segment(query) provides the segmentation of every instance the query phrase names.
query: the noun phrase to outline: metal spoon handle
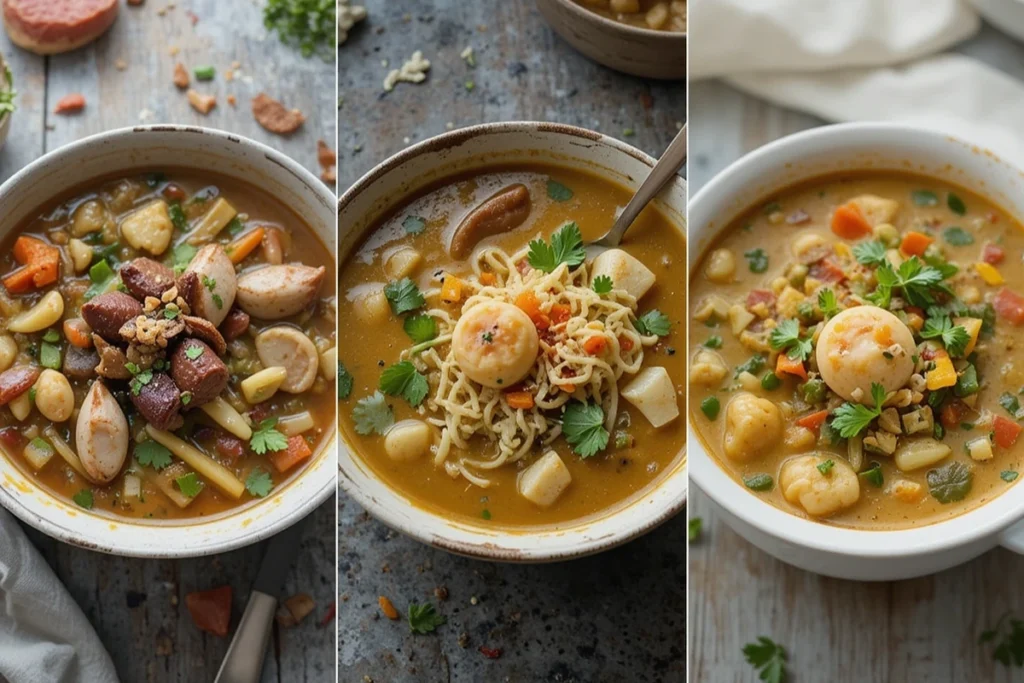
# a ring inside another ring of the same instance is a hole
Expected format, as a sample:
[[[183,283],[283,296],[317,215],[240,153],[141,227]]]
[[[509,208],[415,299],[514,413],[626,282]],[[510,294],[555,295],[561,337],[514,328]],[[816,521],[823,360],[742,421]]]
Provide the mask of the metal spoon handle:
[[[268,643],[277,606],[277,600],[270,595],[254,590],[251,595],[231,643],[216,677],[214,683],[258,683],[261,677],[266,649]]]
[[[687,155],[687,127],[685,124],[665,151],[633,197],[619,216],[611,230],[598,244],[611,247],[617,246],[621,241],[624,234],[646,205],[654,198],[685,163]]]

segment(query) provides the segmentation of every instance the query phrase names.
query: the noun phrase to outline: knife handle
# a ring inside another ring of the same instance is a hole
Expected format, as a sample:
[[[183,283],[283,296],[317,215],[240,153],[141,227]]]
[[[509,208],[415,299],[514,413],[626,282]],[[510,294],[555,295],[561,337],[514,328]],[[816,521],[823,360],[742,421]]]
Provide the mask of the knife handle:
[[[221,666],[215,679],[215,683],[259,683],[261,676],[267,647],[277,606],[277,600],[270,595],[254,590],[251,595]]]

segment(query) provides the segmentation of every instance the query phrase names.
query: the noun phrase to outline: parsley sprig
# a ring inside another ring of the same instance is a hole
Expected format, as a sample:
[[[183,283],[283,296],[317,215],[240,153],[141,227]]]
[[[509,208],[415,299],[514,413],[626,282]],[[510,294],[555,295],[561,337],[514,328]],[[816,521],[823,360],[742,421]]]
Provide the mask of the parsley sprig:
[[[562,430],[568,443],[574,447],[574,451],[584,459],[595,455],[600,451],[606,448],[609,440],[609,433],[604,427],[604,412],[600,404],[574,401],[566,406],[562,422]]]
[[[352,413],[357,433],[364,435],[375,433],[382,435],[394,424],[394,416],[391,406],[387,404],[386,397],[379,390],[372,395],[359,400],[354,407]]]
[[[999,620],[994,628],[983,632],[979,639],[979,644],[994,643],[993,659],[1008,667],[1015,666],[1019,668],[1024,668],[1024,620],[1011,617],[1009,613],[1005,613]]]
[[[613,282],[611,277],[607,275],[601,275],[594,278],[592,282],[592,287],[594,292],[600,295],[606,294],[611,292],[613,288]]]
[[[946,276],[945,271],[937,267],[925,263],[915,256],[903,262],[897,270],[887,261],[883,261],[876,270],[877,289],[866,297],[869,301],[883,308],[888,308],[893,292],[900,292],[910,305],[921,307],[927,307],[935,303],[935,292],[940,291],[944,292],[948,291],[942,283]]]
[[[426,396],[429,390],[429,385],[425,376],[418,371],[412,362],[406,360],[393,365],[386,369],[380,377],[378,388],[385,394],[404,397],[413,407],[418,406]]]
[[[884,386],[872,382],[871,389],[872,398],[875,404],[875,408],[869,408],[863,404],[846,402],[834,411],[834,418],[830,427],[844,438],[852,438],[868,427],[870,423],[881,415],[882,407],[886,397]]]
[[[551,273],[562,263],[568,264],[570,268],[576,268],[584,262],[586,255],[580,230],[576,222],[570,222],[565,224],[552,235],[550,245],[542,239],[533,240],[529,244],[528,262],[531,266],[546,273]]]
[[[926,321],[920,333],[921,337],[925,339],[941,338],[949,354],[954,357],[961,357],[970,341],[970,336],[965,327],[961,325],[954,325],[948,316],[932,317]]]
[[[818,305],[826,319],[833,317],[841,311],[835,294],[831,289],[825,288],[820,291],[818,297]]]
[[[788,319],[783,321],[772,330],[769,339],[769,344],[772,349],[778,351],[785,351],[789,359],[805,361],[809,358],[813,350],[811,337],[801,337],[800,332],[800,324],[794,319]]]
[[[416,283],[407,277],[397,281],[389,282],[384,289],[384,293],[394,314],[397,315],[418,309],[425,304],[425,299]]]
[[[880,266],[886,259],[886,247],[881,241],[863,241],[853,246],[853,254],[858,263],[867,266]]]
[[[279,451],[287,449],[287,438],[283,433],[276,429],[276,426],[278,421],[276,417],[271,417],[263,420],[258,427],[253,433],[250,439],[250,447],[252,451],[258,454],[264,454],[270,451]]]
[[[413,633],[422,634],[427,634],[434,631],[437,627],[446,623],[446,618],[442,615],[438,614],[435,609],[431,604],[427,603],[421,605],[413,603],[409,605],[407,618],[410,629]]]
[[[638,317],[634,324],[636,331],[643,336],[647,336],[656,335],[662,337],[669,335],[671,330],[671,322],[669,318],[657,309],[653,309]]]
[[[787,673],[786,669],[787,657],[785,649],[768,637],[760,636],[756,642],[745,645],[742,651],[746,660],[759,674],[760,679],[766,683],[785,683],[787,679]]]

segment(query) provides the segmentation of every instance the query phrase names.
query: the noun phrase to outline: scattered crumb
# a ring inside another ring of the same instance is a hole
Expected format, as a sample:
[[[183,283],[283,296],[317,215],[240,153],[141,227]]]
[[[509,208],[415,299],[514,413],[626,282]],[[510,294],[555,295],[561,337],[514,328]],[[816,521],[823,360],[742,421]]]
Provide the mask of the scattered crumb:
[[[403,138],[403,143],[407,145],[410,144],[411,140],[411,138],[407,136]]]
[[[284,627],[292,627],[298,624],[315,609],[315,603],[309,594],[301,593],[288,598],[280,605],[275,616],[277,623]]]
[[[180,47],[176,46],[172,46],[169,50],[169,54],[173,57],[177,56],[180,52]]]
[[[389,619],[393,621],[398,620],[400,616],[390,599],[385,596],[379,596],[378,601],[381,612]]]
[[[127,62],[123,59],[117,59],[115,62],[115,68],[120,71],[124,71],[127,67]]]
[[[259,93],[252,101],[252,112],[258,123],[267,130],[273,133],[281,135],[288,135],[296,131],[305,122],[305,117],[302,112],[297,109],[287,110],[282,103],[270,97],[264,93]]]
[[[348,38],[349,33],[355,24],[365,19],[367,15],[367,11],[364,6],[354,5],[350,5],[350,0],[338,0],[337,10],[338,22],[338,45],[345,43]]]
[[[469,67],[474,68],[476,67],[476,63],[474,50],[472,46],[467,46],[460,54],[460,56],[466,63]]]
[[[195,13],[191,11],[186,11],[186,15],[190,22],[193,26],[197,25],[199,21],[199,17]]]
[[[156,638],[155,654],[158,656],[167,657],[173,654],[173,642],[165,630],[161,629]]]
[[[479,602],[478,598],[475,596],[471,596],[470,601],[471,605],[477,605]]]
[[[230,106],[234,107],[237,103],[237,99],[235,95],[231,94],[233,95],[228,95],[226,99]]]
[[[199,113],[206,115],[216,106],[216,97],[212,95],[203,95],[192,89],[187,91],[187,96],[191,106]]]
[[[426,73],[430,68],[431,64],[429,60],[425,59],[421,51],[417,50],[412,54],[411,58],[404,63],[401,68],[390,71],[384,79],[383,86],[385,92],[391,92],[399,82],[420,83],[426,79]]]
[[[138,120],[143,123],[148,121],[154,118],[155,114],[152,110],[145,108],[139,111]]]
[[[446,123],[446,129],[448,130],[452,130],[456,127],[454,123],[450,121]]]
[[[449,595],[448,589],[444,586],[439,586],[434,589],[434,594],[437,599],[442,602],[448,599]]]
[[[144,4],[144,0],[127,0],[127,4],[130,6],[140,6]]]
[[[464,649],[468,647],[470,641],[468,633],[462,632],[458,637],[457,643],[460,647]]]
[[[231,67],[232,69],[236,70],[240,69],[241,65],[240,61],[237,61],[237,60],[232,62]]]
[[[84,95],[77,93],[67,95],[59,100],[56,105],[54,111],[55,114],[71,114],[80,112],[86,107],[86,101]]]
[[[173,75],[173,83],[180,89],[188,88],[190,84],[190,77],[186,68],[180,62],[175,65]]]
[[[224,78],[226,82],[230,82],[234,80],[235,74],[234,69],[227,69],[224,74]]]

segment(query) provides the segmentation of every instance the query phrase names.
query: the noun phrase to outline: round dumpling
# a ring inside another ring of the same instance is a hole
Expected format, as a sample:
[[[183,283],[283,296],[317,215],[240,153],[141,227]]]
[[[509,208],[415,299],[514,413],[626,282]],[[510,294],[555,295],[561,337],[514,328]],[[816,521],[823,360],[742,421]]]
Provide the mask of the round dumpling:
[[[857,474],[846,460],[838,457],[824,457],[815,453],[788,459],[782,466],[779,477],[780,490],[787,501],[804,509],[808,514],[819,517],[825,517],[852,506],[859,500],[860,486]],[[832,466],[823,473],[818,467],[827,461],[832,461]]]
[[[738,393],[729,403],[726,412],[726,429],[724,441],[724,451],[731,460],[743,462],[751,460],[772,449],[782,436],[783,430],[783,422],[780,410],[772,401],[746,392]]]
[[[849,401],[871,404],[871,384],[881,384],[889,393],[905,386],[914,370],[914,355],[916,347],[911,330],[891,312],[878,307],[865,305],[844,310],[831,319],[824,327],[817,341],[816,356],[819,373],[830,389]]]
[[[482,303],[472,307],[462,315],[453,332],[452,346],[456,361],[470,379],[482,385],[494,388],[508,388],[526,377],[534,365],[539,351],[539,339],[535,326],[527,314],[512,304],[496,301]]]

